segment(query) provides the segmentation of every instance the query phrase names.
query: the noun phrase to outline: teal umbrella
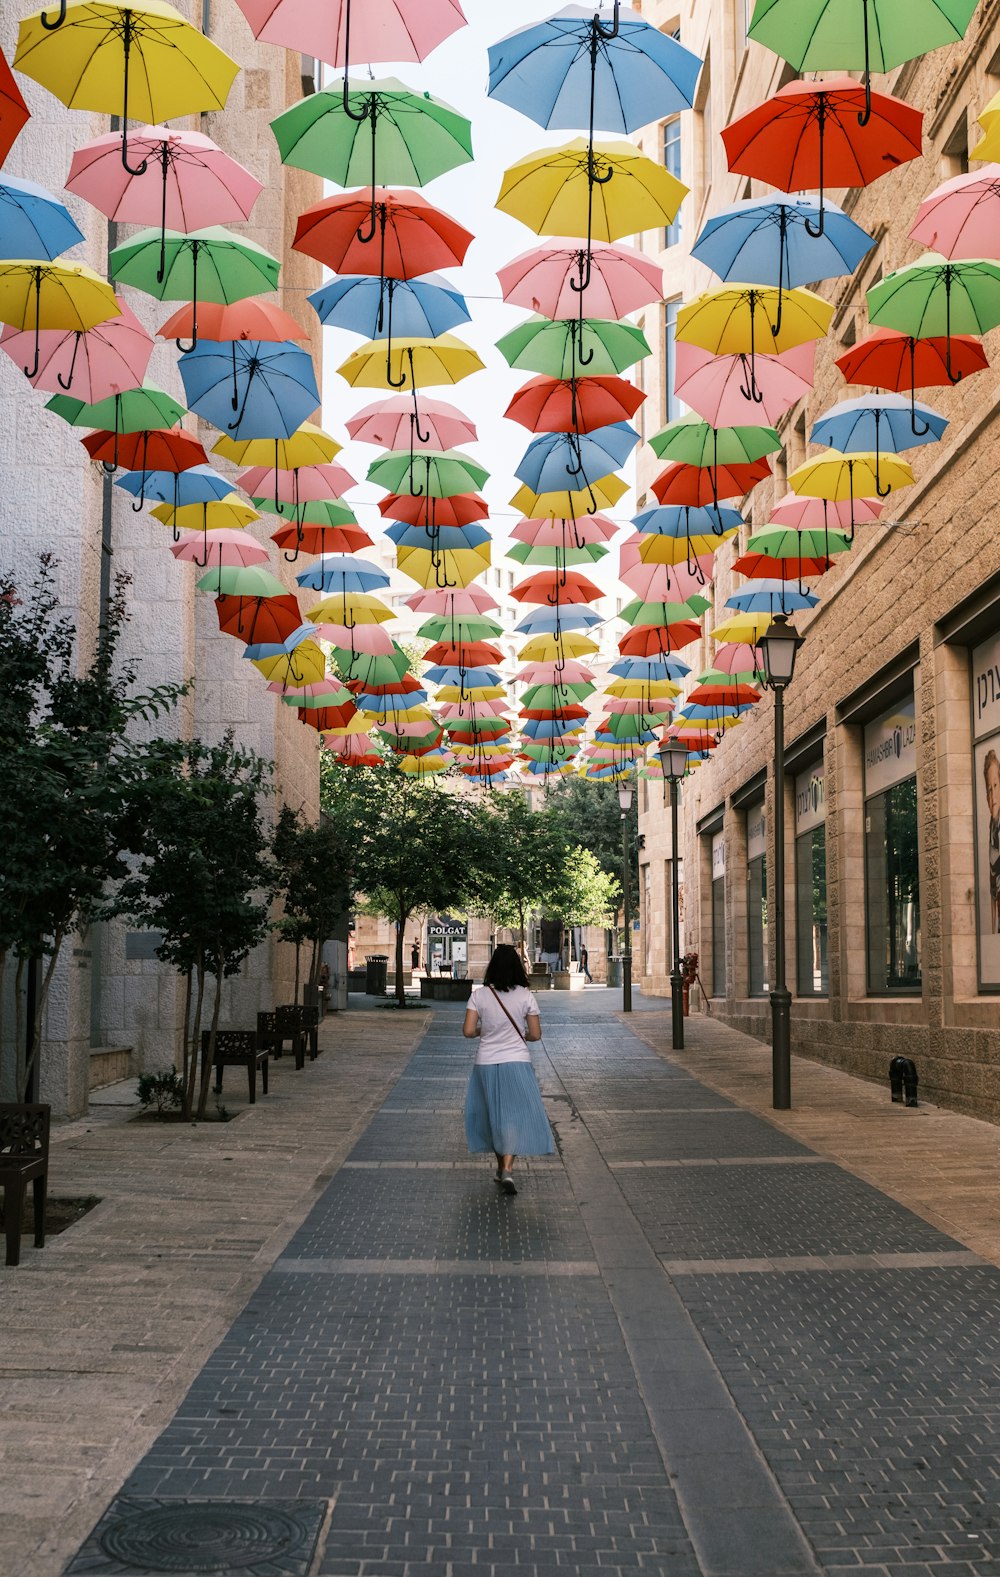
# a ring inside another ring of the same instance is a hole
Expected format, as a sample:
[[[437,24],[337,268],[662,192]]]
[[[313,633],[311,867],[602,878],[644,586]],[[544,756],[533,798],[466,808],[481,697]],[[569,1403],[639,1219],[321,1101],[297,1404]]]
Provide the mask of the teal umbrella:
[[[576,378],[578,369],[586,367],[590,375],[616,375],[652,352],[641,330],[630,324],[586,318],[552,321],[542,317],[532,317],[497,341],[497,347],[511,366],[564,380]]]
[[[167,231],[162,250],[164,261],[161,280],[161,233],[158,228],[140,231],[127,242],[113,250],[109,260],[111,276],[118,283],[130,284],[161,300],[191,301],[193,305],[192,344],[175,343],[182,352],[194,349],[198,341],[197,318],[198,301],[227,304],[277,287],[280,262],[256,243],[216,226],[183,234]]]
[[[870,325],[888,327],[917,339],[943,336],[946,340],[946,370],[951,383],[959,382],[961,375],[952,373],[951,342],[952,334],[984,334],[1000,323],[1000,264],[987,259],[949,260],[931,251],[910,264],[892,272],[866,293]]]

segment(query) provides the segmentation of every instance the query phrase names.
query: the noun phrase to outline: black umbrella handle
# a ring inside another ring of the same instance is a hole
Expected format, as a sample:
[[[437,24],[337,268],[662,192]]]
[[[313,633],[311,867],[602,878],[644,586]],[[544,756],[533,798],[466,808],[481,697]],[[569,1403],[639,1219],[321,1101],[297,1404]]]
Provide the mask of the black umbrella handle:
[[[366,118],[367,110],[359,116],[351,109],[349,101],[349,88],[348,75],[350,63],[350,35],[351,13],[351,0],[347,0],[344,8],[345,24],[344,66],[343,97],[343,108],[349,118],[359,123]]]
[[[777,289],[778,293],[777,314],[775,322],[771,326],[771,330],[776,341],[781,329],[783,312],[783,303],[787,241],[787,206],[783,202],[779,206],[779,265]]]
[[[65,381],[61,373],[57,373],[57,381],[60,387],[68,391],[72,384],[75,368],[75,364],[77,357],[82,336],[82,331],[75,331],[75,342],[68,375]]]
[[[59,10],[56,17],[53,21],[43,12],[40,14],[39,19],[43,28],[48,31],[53,31],[61,27],[66,18],[67,4],[67,0],[59,0]]]
[[[425,445],[430,442],[431,436],[429,429],[426,433],[421,431],[416,387],[411,378],[411,390],[414,408],[410,418],[411,426],[411,453],[412,451],[412,440],[415,436],[416,441]]]
[[[925,422],[919,423],[916,414],[915,387],[915,338],[910,337],[909,342],[911,366],[911,387],[910,391],[911,397],[910,422],[912,434],[917,437],[923,437],[928,435],[930,431],[930,424]]]
[[[247,405],[252,386],[254,376],[259,369],[255,358],[250,360],[246,387],[243,396],[242,405],[237,414],[235,420],[227,424],[228,431],[237,432],[245,416]],[[235,359],[235,341],[234,343],[234,361]]]
[[[952,271],[950,264],[945,270],[944,280],[945,284],[946,310],[946,371],[950,383],[954,385],[961,381],[963,374],[953,372],[951,357],[951,303]]]
[[[804,221],[806,233],[813,239],[819,239],[825,232],[824,181],[825,155],[825,125],[827,109],[827,101],[825,93],[818,93],[817,126],[819,143],[818,152],[818,165],[819,207],[818,224],[814,227],[808,218]]]
[[[371,209],[367,227],[359,225],[356,238],[363,244],[368,244],[374,237],[377,224],[376,183],[377,125],[376,98],[374,94],[369,96],[364,113],[358,117],[348,108],[345,77],[345,108],[352,119],[359,123],[370,118],[371,130]]]
[[[869,0],[862,0],[863,12],[864,46],[865,63],[864,68],[865,102],[865,109],[858,117],[859,126],[866,126],[870,119],[872,110],[871,95],[870,72],[869,10]]]
[[[190,345],[184,345],[180,339],[175,341],[177,349],[183,354],[189,353],[197,347],[198,339],[197,313],[198,309],[197,290],[198,262],[200,243],[197,239],[191,239],[190,243],[192,258],[192,337]]]
[[[34,356],[32,367],[23,369],[25,376],[30,380],[38,374],[40,365],[40,310],[42,269],[40,266],[33,268],[35,296],[35,323]]]
[[[411,497],[430,496],[429,482],[430,464],[430,457],[423,457],[425,466],[425,486],[417,486],[412,463],[410,469],[410,483],[409,492]]]
[[[165,278],[166,268],[165,240],[168,182],[169,154],[169,144],[165,138],[161,145],[162,188],[161,201],[161,219],[160,258],[156,278],[158,284],[162,285]]]
[[[399,380],[391,377],[391,366],[387,359],[386,380],[388,385],[394,388],[401,389],[405,387],[407,379],[407,374],[404,370]],[[409,374],[411,388],[415,391],[415,383],[413,367],[413,351],[411,345],[406,352],[408,358]]]
[[[749,376],[750,396],[753,402],[757,404],[763,403],[763,395],[757,384],[755,374],[755,314],[757,297],[755,291],[751,290],[749,294],[750,336],[749,369]]]
[[[127,123],[128,115],[128,92],[130,57],[133,30],[134,26],[133,13],[126,9],[123,14],[123,25],[122,36],[124,65],[123,76],[122,140],[121,159],[124,170],[131,176],[136,177],[143,175],[148,168],[148,160],[144,160],[138,168],[132,168],[128,161]]]

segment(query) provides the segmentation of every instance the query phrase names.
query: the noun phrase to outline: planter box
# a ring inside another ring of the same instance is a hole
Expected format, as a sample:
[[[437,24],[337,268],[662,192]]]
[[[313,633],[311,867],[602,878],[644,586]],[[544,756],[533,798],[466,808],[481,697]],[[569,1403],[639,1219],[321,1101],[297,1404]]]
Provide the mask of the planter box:
[[[468,1001],[473,990],[474,982],[470,980],[458,980],[447,977],[426,977],[420,980],[420,995],[422,1000],[445,1001]]]
[[[347,977],[347,989],[349,993],[366,993],[367,973],[366,968],[362,967],[363,968],[351,970]]]
[[[586,982],[585,976],[577,972],[561,971],[556,971],[553,978],[555,990],[575,991],[584,989]]]

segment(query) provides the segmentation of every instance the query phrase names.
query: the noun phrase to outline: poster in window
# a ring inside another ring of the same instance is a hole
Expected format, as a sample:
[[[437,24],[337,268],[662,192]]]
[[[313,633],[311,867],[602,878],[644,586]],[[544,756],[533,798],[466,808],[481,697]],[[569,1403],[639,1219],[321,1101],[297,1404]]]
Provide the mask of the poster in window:
[[[976,879],[976,924],[978,940],[979,984],[981,990],[1000,990],[1000,637],[974,648],[972,653],[974,852]]]

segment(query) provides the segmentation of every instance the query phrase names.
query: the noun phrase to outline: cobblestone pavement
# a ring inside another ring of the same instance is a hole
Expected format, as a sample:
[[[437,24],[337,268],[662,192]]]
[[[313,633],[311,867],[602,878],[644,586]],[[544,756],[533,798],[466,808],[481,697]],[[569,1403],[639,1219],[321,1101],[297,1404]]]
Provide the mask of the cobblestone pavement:
[[[337,1050],[300,1075],[276,1069],[287,1112],[261,1104],[231,1131],[246,1145],[237,1187],[272,1190],[275,1158],[293,1173],[267,1211],[270,1227],[231,1249],[246,1262],[220,1292],[218,1262],[201,1246],[213,1318],[201,1327],[174,1293],[194,1350],[165,1377],[162,1410],[149,1409],[46,1544],[20,1565],[0,1522],[2,1577],[54,1577],[61,1571],[128,1577],[154,1569],[194,1577],[182,1554],[190,1530],[211,1528],[221,1577],[558,1577],[558,1573],[650,1573],[673,1577],[968,1577],[1000,1570],[1000,1272],[989,1249],[1000,1135],[966,1117],[890,1106],[886,1092],[795,1059],[792,1113],[770,1114],[768,1049],[716,1024],[690,1020],[687,1051],[672,1055],[662,1003],[623,1018],[612,992],[543,997],[544,1044],[535,1058],[559,1154],[519,1165],[519,1197],[499,1196],[486,1161],[466,1156],[459,1114],[471,1049],[461,1038],[459,1005],[422,1016],[412,1057],[400,1024],[418,1016],[352,1012],[336,1026]],[[181,1185],[132,1150],[137,1201],[175,1187],[185,1203],[206,1190],[217,1211],[231,1194],[215,1134],[214,1156]],[[58,1293],[61,1276],[112,1260],[98,1213],[66,1264],[26,1250],[27,1279]],[[153,1365],[179,1333],[153,1324],[171,1305],[146,1307],[132,1342]],[[162,1240],[181,1279],[181,1218],[171,1205],[144,1248]],[[111,1125],[76,1141],[105,1170],[123,1131]],[[879,1184],[879,1157],[863,1154],[856,1128],[893,1158],[894,1198]],[[352,1079],[351,1037],[359,1035],[369,1089]],[[336,1144],[316,1144],[349,1089]],[[59,1414],[59,1386],[40,1393],[43,1423]],[[979,1217],[963,1153],[980,1161]],[[146,1296],[142,1255],[132,1268],[136,1299]],[[0,1370],[0,1450],[5,1438],[4,1363]],[[930,1153],[941,1198],[923,1181]],[[104,1307],[120,1322],[121,1308],[103,1287]],[[24,1367],[18,1377],[26,1403],[34,1381]],[[289,1145],[294,1123],[305,1136],[301,1154]]]

